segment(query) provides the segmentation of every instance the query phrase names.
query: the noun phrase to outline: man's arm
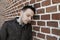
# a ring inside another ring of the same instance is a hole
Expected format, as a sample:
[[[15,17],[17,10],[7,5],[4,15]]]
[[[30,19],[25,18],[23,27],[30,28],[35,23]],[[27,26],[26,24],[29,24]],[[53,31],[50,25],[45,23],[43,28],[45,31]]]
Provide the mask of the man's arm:
[[[29,40],[32,40],[32,25],[29,25]]]
[[[7,24],[8,26],[7,22],[4,22],[4,23],[1,28],[0,33],[0,40],[6,40],[6,39],[7,31],[6,33],[7,29]]]

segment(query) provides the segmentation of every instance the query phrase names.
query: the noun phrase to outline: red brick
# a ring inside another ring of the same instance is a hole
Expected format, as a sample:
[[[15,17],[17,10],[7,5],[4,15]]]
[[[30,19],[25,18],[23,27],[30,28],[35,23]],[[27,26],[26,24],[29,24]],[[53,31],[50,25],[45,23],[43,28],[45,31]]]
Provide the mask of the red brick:
[[[48,33],[50,33],[50,29],[48,28],[41,28],[41,32]]]
[[[47,7],[46,10],[46,12],[56,12],[57,10],[57,6],[50,6],[52,7]]]
[[[29,5],[29,2],[26,2],[25,5]]]
[[[36,3],[38,4],[34,4],[35,9],[36,8],[40,7],[40,3]]]
[[[36,0],[36,2],[43,1],[41,0]]]
[[[38,2],[43,0],[36,0]]]
[[[57,40],[57,38],[53,36],[47,36],[47,40]]]
[[[35,27],[37,26],[33,27],[33,30],[38,31],[40,31],[40,27]]]
[[[19,4],[23,3],[21,2],[23,1],[19,1]]]
[[[46,6],[51,4],[50,0],[47,0],[42,2],[42,6]]]
[[[44,13],[44,9],[38,9],[37,11],[37,15],[38,14]]]
[[[41,21],[37,21],[37,24],[41,26],[45,26],[45,22]]]
[[[40,39],[34,38],[32,39],[36,40],[38,40]]]
[[[45,35],[40,33],[39,34],[38,32],[37,37],[45,39]]]
[[[52,2],[53,4],[58,3],[60,3],[60,0],[52,0]]]
[[[52,14],[52,19],[55,20],[60,20],[60,13],[56,13],[58,14]]]
[[[52,33],[56,35],[60,36],[60,29],[52,29]]]
[[[17,14],[13,14],[12,16],[17,16]]]
[[[18,13],[21,11],[19,8]]]
[[[24,4],[22,4],[17,7],[20,8],[24,6]]]
[[[31,21],[32,26],[33,25],[36,25],[36,21]]]
[[[20,13],[16,14],[19,16],[20,16]]]
[[[43,0],[36,0],[38,2]]]
[[[41,15],[41,20],[50,20],[50,15]]]
[[[58,22],[52,21],[48,21],[47,24],[47,26],[56,27],[58,27]]]
[[[15,4],[11,7],[10,8],[14,7],[22,3],[22,1],[19,1],[19,2]]]
[[[16,3],[16,4],[11,7],[11,8],[18,5],[20,3]],[[21,4],[21,1],[20,2]]]
[[[40,19],[40,15],[34,15],[33,18],[35,20],[39,20]]]
[[[18,10],[15,11],[18,13]]]
[[[60,4],[59,6],[59,11],[60,9]]]
[[[36,32],[32,32],[32,35],[35,36],[36,36]]]
[[[24,2],[27,0],[22,0]]]
[[[31,0],[30,3],[30,4],[35,3],[35,0]]]

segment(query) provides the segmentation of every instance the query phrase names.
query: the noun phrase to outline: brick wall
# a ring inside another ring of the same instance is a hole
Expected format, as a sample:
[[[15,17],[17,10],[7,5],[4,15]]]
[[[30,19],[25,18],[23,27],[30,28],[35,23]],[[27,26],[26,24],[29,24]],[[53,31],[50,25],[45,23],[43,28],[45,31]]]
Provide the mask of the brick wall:
[[[33,16],[32,24],[32,28],[33,40],[59,40],[60,38],[60,0],[18,0],[12,3],[11,4],[4,12],[4,16],[8,18],[8,19],[13,18],[17,16],[20,16],[20,10],[23,6],[27,5],[31,5],[36,7],[36,13],[34,17]]]

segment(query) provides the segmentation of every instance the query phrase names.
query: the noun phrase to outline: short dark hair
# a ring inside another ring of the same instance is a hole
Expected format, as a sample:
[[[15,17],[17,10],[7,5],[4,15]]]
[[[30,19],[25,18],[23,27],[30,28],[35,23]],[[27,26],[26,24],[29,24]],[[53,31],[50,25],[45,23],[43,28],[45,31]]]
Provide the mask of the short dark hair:
[[[31,5],[27,5],[23,7],[22,10],[25,10],[29,8],[30,9],[34,12],[34,15],[36,10],[35,7],[29,6]]]

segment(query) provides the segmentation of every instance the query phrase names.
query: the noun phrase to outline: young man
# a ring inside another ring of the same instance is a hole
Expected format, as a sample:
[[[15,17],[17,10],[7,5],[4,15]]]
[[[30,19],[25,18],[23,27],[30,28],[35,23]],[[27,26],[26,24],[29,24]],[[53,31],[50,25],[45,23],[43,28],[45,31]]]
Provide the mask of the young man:
[[[31,6],[27,5],[28,6],[25,6],[22,8],[20,13],[20,17],[16,18],[13,20],[8,21],[4,22],[4,23],[0,31],[0,37],[1,39],[0,40],[32,40],[32,28],[31,23],[30,23],[35,12],[35,8]]]

